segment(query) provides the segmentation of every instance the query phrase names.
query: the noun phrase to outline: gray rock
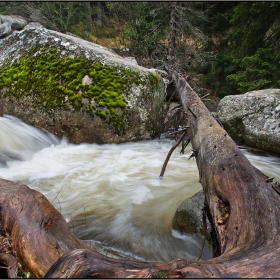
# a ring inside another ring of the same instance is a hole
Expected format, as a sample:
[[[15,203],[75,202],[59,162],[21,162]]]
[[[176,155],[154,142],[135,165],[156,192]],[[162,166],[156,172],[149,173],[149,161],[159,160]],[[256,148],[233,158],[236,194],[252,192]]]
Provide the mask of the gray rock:
[[[23,30],[15,31],[10,35],[0,41],[0,71],[5,74],[5,78],[0,79],[0,105],[0,114],[14,115],[30,125],[48,130],[59,137],[66,136],[70,142],[77,143],[85,142],[90,143],[117,143],[150,139],[158,133],[164,106],[164,85],[163,78],[154,70],[145,68],[123,58],[109,49],[73,36],[50,30],[36,23],[29,23]],[[99,96],[97,101],[93,91],[88,89],[95,86]],[[66,61],[70,61],[69,67],[60,69]],[[97,72],[98,80],[92,81]],[[120,98],[126,103],[119,105]],[[97,70],[93,67],[98,65],[101,70]],[[73,80],[78,84],[70,86]],[[65,78],[69,73],[72,78]],[[50,65],[52,60],[54,66]],[[76,76],[72,76],[74,71]]]
[[[4,23],[0,24],[0,37],[3,37],[9,35],[12,31],[11,24],[8,22],[2,22]]]
[[[268,89],[264,90],[253,91],[238,95],[232,95],[224,97],[220,102],[218,106],[218,116],[224,126],[225,129],[236,142],[270,152],[280,154],[280,89]]]
[[[0,18],[2,22],[9,22],[11,24],[11,28],[14,30],[19,30],[26,26],[28,22],[22,17],[17,15],[4,15],[0,14]]]
[[[136,65],[138,65],[137,61],[136,61],[135,57],[125,57],[124,59],[129,61]]]
[[[199,233],[203,234],[202,213],[202,209],[204,206],[204,201],[205,197],[202,189],[197,193],[191,197],[183,201],[177,209],[173,218],[172,224],[172,228],[182,233],[192,234]],[[209,222],[207,218],[206,219],[207,224],[207,228],[206,235],[208,240],[211,240],[210,235],[211,227]]]

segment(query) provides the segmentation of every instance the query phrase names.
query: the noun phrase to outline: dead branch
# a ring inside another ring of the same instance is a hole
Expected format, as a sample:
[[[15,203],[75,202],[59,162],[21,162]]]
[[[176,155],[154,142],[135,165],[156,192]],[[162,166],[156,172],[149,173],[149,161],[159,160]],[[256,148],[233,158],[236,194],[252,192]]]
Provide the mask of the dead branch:
[[[173,146],[170,150],[166,158],[164,163],[159,177],[163,177],[166,167],[172,153],[179,145],[183,139],[186,135],[187,134],[187,130],[186,129],[179,139]]]

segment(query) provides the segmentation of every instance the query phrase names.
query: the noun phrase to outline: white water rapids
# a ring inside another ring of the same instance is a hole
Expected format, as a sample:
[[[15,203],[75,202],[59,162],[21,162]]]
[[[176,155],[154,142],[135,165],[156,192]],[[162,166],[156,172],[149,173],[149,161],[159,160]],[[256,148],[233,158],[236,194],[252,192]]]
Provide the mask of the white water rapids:
[[[116,253],[126,258],[150,261],[170,261],[177,258],[187,258],[198,259],[202,248],[203,236],[181,234],[171,229],[172,219],[177,208],[186,199],[202,189],[198,181],[198,173],[195,161],[189,158],[191,146],[187,148],[184,155],[179,154],[179,147],[174,151],[169,161],[163,178],[158,178],[164,161],[174,142],[169,140],[155,140],[132,143],[99,145],[95,144],[82,144],[76,145],[69,143],[65,139],[61,140],[49,133],[44,133],[12,116],[0,117],[0,177],[17,182],[23,183],[45,195],[62,214],[77,237],[110,253]],[[254,153],[243,150],[245,154],[254,165],[266,174],[280,181],[280,158]],[[208,259],[212,258],[210,245],[206,244],[203,251],[202,259]]]

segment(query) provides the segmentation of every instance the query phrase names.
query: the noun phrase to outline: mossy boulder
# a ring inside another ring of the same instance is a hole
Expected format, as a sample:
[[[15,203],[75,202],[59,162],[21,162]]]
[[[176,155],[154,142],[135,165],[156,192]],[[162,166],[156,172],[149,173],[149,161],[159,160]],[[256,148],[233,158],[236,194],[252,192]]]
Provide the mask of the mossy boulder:
[[[248,92],[240,95],[232,95],[224,97],[220,102],[218,106],[218,116],[222,123],[225,129],[234,140],[238,143],[260,149],[269,152],[280,154],[280,89],[266,89],[264,90],[260,90]]]
[[[164,105],[164,81],[157,71],[144,68],[128,61],[106,48],[79,38],[47,29],[36,23],[29,23],[22,31],[15,31],[9,36],[0,41],[0,84],[1,102],[0,113],[13,115],[34,126],[46,129],[60,137],[66,136],[70,142],[77,143],[85,142],[92,143],[116,143],[149,139],[158,134]]]

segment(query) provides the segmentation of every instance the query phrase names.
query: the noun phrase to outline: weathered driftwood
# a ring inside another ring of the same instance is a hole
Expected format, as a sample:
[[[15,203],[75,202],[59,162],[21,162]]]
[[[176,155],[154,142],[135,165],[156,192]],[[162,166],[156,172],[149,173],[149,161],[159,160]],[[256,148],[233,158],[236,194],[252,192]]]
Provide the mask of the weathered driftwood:
[[[87,246],[80,241],[71,233],[65,220],[62,216],[45,197],[45,196],[25,185],[16,184],[10,181],[0,179],[0,221],[1,233],[7,237],[12,245],[13,249],[18,260],[25,270],[30,271],[33,277],[43,277],[52,264],[66,252],[79,248],[87,248]]]
[[[187,134],[187,128],[186,128],[183,133],[177,141],[170,150],[165,160],[159,177],[163,177],[166,167],[172,153],[179,145],[183,140]],[[187,139],[187,143],[189,143],[189,141],[191,140]],[[183,151],[183,148],[182,149]]]
[[[268,177],[251,165],[226,132],[216,121],[187,82],[168,66],[166,69],[177,88],[180,95],[183,107],[187,113],[189,125],[189,135],[199,171],[200,180],[204,191],[214,229],[216,233],[218,256],[208,261],[185,260],[177,259],[167,263],[161,262],[144,262],[110,258],[99,253],[78,240],[70,231],[64,219],[60,214],[43,195],[23,185],[19,185],[5,180],[0,180],[0,220],[1,232],[8,236],[13,246],[16,257],[26,270],[30,271],[34,277],[61,278],[69,277],[122,278],[145,278],[150,277],[165,278],[189,278],[236,277],[240,278],[255,277],[279,277],[278,263],[280,258],[280,224],[279,220],[280,206],[280,196],[272,187],[271,183],[266,181]]]

